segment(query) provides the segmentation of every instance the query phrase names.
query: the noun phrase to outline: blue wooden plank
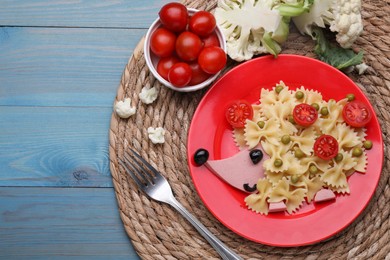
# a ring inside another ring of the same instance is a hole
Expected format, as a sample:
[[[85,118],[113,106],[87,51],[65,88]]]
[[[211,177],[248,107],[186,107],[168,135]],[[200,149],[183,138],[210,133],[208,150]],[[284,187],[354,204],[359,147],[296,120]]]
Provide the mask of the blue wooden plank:
[[[0,259],[134,259],[138,258],[124,230],[122,222],[119,217],[113,189],[109,188],[22,188],[0,187]]]
[[[135,47],[146,32],[146,29],[134,30],[110,29],[58,28],[13,28],[0,28],[0,105],[49,106],[111,106],[124,68]]]
[[[69,1],[34,0],[15,0],[11,1],[7,0],[0,0],[0,25],[11,26],[53,26],[76,27],[110,27],[133,28],[147,28],[155,18],[162,5],[172,1],[168,0],[136,0],[107,1],[91,0]]]
[[[100,187],[112,187],[112,181],[109,169],[108,150],[108,130],[112,108],[86,107],[0,107],[0,163],[1,167],[0,186],[45,186]]]

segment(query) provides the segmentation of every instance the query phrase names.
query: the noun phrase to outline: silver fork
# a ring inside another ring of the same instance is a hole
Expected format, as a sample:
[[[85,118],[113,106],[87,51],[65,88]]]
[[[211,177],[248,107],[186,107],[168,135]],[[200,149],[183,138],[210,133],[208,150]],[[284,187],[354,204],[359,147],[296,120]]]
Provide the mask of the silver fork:
[[[178,202],[173,195],[172,190],[167,180],[153,167],[137,153],[130,148],[131,154],[125,153],[123,160],[119,159],[119,162],[136,183],[139,188],[151,198],[157,201],[166,203],[170,205],[183,215],[213,247],[223,259],[243,259],[235,253],[216,237],[201,223]]]

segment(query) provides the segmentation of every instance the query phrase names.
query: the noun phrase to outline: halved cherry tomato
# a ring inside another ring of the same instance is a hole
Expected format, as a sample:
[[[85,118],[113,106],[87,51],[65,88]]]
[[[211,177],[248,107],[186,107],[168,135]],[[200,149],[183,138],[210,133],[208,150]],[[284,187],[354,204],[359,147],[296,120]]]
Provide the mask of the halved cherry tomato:
[[[168,75],[169,71],[173,65],[179,62],[179,59],[174,56],[170,56],[170,57],[161,58],[158,63],[157,66],[157,70],[158,74],[164,78],[164,79],[168,80]]]
[[[175,49],[176,35],[172,32],[164,28],[158,28],[157,30],[152,33],[150,40],[150,45],[151,51],[155,54],[160,57],[166,57],[171,56],[173,52]]]
[[[176,52],[179,57],[180,58],[185,61],[192,61],[197,59],[199,54],[203,47],[203,44],[199,36],[191,32],[187,31],[185,31],[180,34],[177,38],[176,43]]]
[[[293,115],[294,121],[298,124],[302,126],[309,126],[311,125],[317,120],[318,116],[318,111],[312,106],[308,104],[304,103],[301,104],[297,105],[296,105],[293,110]]]
[[[372,113],[367,105],[359,101],[355,100],[348,103],[344,106],[342,113],[344,119],[348,125],[355,127],[364,127],[370,121],[372,117]]]
[[[164,27],[174,32],[180,32],[185,30],[187,26],[188,17],[188,13],[187,8],[182,4],[173,2],[167,4],[162,7],[159,13],[160,20]]]
[[[253,109],[250,103],[245,100],[238,100],[231,102],[227,107],[225,115],[226,115],[226,118],[230,125],[236,128],[243,128],[247,119],[252,119],[253,115]]]
[[[192,71],[190,66],[186,63],[182,62],[177,62],[179,63],[174,64],[169,71],[168,75],[168,79],[170,83],[176,87],[183,87],[188,85],[191,80],[192,75]]]
[[[204,11],[198,11],[190,18],[189,23],[189,30],[202,37],[204,37],[212,33],[214,30],[216,26],[216,20],[214,16],[210,12]]]
[[[198,62],[200,66],[205,72],[210,74],[214,74],[218,72],[222,69],[223,69],[226,64],[227,60],[226,54],[222,48],[214,46],[209,47],[203,48],[199,55],[198,60]]]
[[[325,160],[329,160],[335,157],[338,153],[339,148],[337,140],[332,136],[328,135],[320,135],[322,136],[318,137],[314,144],[314,154],[320,158]]]

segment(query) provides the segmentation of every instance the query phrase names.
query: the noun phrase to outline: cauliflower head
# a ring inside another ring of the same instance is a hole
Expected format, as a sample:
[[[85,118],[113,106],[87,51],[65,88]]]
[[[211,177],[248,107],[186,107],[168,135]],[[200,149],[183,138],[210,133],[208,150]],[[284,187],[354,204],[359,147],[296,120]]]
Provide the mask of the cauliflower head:
[[[291,19],[302,34],[307,34],[313,37],[313,26],[324,28],[328,26],[331,31],[336,33],[336,41],[344,48],[350,48],[357,38],[359,37],[363,30],[363,24],[361,16],[361,0],[314,0],[309,11]]]
[[[290,21],[283,18],[277,9],[277,1],[271,0],[219,0],[214,14],[217,22],[223,33],[226,39],[227,51],[228,56],[237,61],[249,60],[255,55],[263,53],[270,53],[276,56],[281,50],[279,43],[283,43],[286,39],[289,31],[288,25]]]

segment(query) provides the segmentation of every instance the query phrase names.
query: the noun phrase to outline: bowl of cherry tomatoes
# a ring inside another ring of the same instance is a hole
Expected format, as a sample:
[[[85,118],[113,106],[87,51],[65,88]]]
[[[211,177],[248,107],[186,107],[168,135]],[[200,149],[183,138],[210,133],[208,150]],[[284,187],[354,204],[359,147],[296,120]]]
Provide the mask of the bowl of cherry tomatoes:
[[[201,89],[207,86],[214,81],[225,66],[227,61],[225,39],[219,27],[217,26],[215,18],[210,12],[187,8],[182,4],[174,2],[164,5],[159,12],[159,16],[152,24],[148,30],[145,38],[144,49],[144,54],[147,65],[154,77],[165,86],[174,90],[182,92],[189,92]]]

